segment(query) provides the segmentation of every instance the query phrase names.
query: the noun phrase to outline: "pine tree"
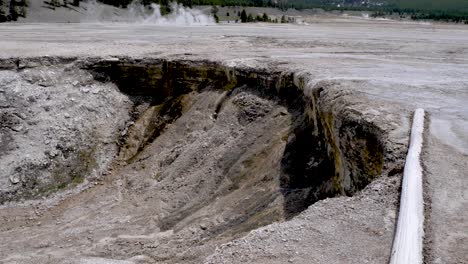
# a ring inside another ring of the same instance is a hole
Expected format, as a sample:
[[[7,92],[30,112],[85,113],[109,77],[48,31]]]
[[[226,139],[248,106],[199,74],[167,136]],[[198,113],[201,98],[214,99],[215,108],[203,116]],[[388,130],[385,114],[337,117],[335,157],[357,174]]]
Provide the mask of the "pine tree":
[[[211,13],[214,15],[218,13],[219,9],[216,5],[213,5],[211,9]]]
[[[18,14],[16,8],[16,2],[15,0],[11,0],[10,3],[9,11],[11,20],[16,21],[17,21],[18,17]]]
[[[20,3],[20,9],[19,16],[23,17],[24,19],[26,16],[26,9],[27,5],[26,0],[21,0]]]
[[[60,5],[59,1],[57,0],[51,0],[50,3],[53,7],[59,7]]]
[[[160,11],[162,15],[165,15],[170,13],[171,11],[171,7],[169,5],[169,0],[158,0],[158,2],[160,6]]]
[[[2,22],[6,22],[7,20],[7,18],[3,9],[4,8],[4,4],[3,0],[0,0],[0,23]]]
[[[79,2],[81,1],[77,0],[73,0],[72,5],[78,7],[79,7]]]
[[[243,9],[240,15],[241,21],[242,23],[246,23],[247,21],[247,15],[245,9]]]
[[[285,15],[282,15],[281,19],[281,23],[287,23]]]

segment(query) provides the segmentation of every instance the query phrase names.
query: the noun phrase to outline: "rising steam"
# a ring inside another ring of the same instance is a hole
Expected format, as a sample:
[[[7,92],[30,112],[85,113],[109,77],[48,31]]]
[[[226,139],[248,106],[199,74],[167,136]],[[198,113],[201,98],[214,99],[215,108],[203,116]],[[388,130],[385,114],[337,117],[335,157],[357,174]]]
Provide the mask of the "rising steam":
[[[189,8],[175,2],[170,3],[171,13],[164,16],[161,13],[160,6],[156,4],[152,4],[148,7],[143,5],[140,1],[136,0],[131,3],[128,8],[123,10],[97,3],[96,0],[88,1],[86,17],[85,17],[82,22],[118,22],[142,24],[167,25],[214,25],[215,21],[213,17],[204,14],[201,10]]]

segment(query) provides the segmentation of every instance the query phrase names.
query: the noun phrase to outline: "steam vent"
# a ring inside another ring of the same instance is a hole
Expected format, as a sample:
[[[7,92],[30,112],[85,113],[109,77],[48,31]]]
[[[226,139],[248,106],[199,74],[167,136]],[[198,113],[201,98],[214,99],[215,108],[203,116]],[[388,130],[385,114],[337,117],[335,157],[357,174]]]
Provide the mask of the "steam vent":
[[[399,214],[405,196],[401,195],[403,178],[410,174],[407,157],[414,111],[418,108],[425,108],[425,118],[421,118],[422,150],[414,162],[421,165],[424,214],[420,263],[466,263],[468,244],[466,200],[468,161],[468,27],[461,23],[416,22],[408,19],[372,18],[359,11],[284,10],[271,7],[199,6],[169,5],[130,3],[117,7],[91,1],[46,2],[29,0],[24,17],[19,15],[16,22],[0,23],[0,241],[0,263],[113,263],[117,264],[152,263],[390,263]],[[262,18],[260,22],[241,23],[243,9]],[[23,5],[0,2],[0,18],[12,6],[21,12]]]

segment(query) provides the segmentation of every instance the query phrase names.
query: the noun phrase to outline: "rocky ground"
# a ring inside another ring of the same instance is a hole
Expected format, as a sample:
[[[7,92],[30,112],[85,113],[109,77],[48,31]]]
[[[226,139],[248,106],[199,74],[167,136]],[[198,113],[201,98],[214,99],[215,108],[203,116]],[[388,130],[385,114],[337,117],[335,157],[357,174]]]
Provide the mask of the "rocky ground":
[[[104,172],[117,153],[118,132],[124,128],[125,124],[130,118],[127,110],[130,106],[129,100],[109,86],[93,82],[92,75],[83,71],[72,70],[65,67],[43,66],[17,71],[1,71],[0,97],[1,111],[1,150],[0,169],[1,202],[34,196],[44,195],[61,188],[69,182],[81,183],[85,180],[83,175],[96,178]],[[112,116],[120,122],[110,123],[102,121]],[[92,101],[84,99],[91,96],[96,98]]]
[[[0,247],[0,258],[7,263],[152,263],[237,263],[384,263],[388,261],[397,211],[401,169],[407,144],[411,112],[417,107],[424,107],[430,114],[423,162],[426,168],[428,204],[425,248],[427,263],[462,263],[466,261],[465,203],[467,135],[467,71],[466,28],[452,25],[425,25],[350,20],[345,23],[329,21],[307,26],[281,25],[234,25],[199,27],[161,27],[148,25],[64,24],[0,24],[1,87],[0,94],[2,121],[1,187],[5,204],[0,208],[1,236],[6,242]],[[292,144],[307,127],[300,124],[313,124],[309,135],[320,135],[327,140],[306,146],[326,145],[325,156],[310,155],[302,164],[305,169],[298,172],[283,166],[301,159],[288,159],[301,144]],[[285,195],[284,184],[305,197],[353,195],[324,199],[311,205],[291,210],[288,197],[300,202],[313,201]],[[52,168],[60,168],[71,183],[55,194],[41,193],[53,180]],[[331,173],[317,184],[304,186],[291,180],[298,175],[309,175],[313,170]],[[189,71],[162,63],[144,76],[134,74],[148,68],[148,58],[191,64]],[[89,162],[80,162],[80,151],[92,148],[93,171],[87,173]],[[155,96],[138,89],[151,82],[163,93]],[[72,182],[73,164],[87,165],[80,168],[82,181]],[[31,168],[22,164],[50,164],[30,167],[37,173],[22,174],[14,168]],[[252,82],[259,76],[247,73],[269,72],[268,81]],[[34,200],[16,201],[27,189]],[[38,178],[37,188],[28,186],[29,174]],[[291,97],[301,99],[304,105],[281,101]],[[317,163],[317,157],[327,158],[335,166],[329,171],[324,158]],[[196,71],[213,64],[217,65],[213,71]],[[161,72],[175,74],[153,79]],[[373,180],[369,185],[360,175]]]
[[[136,255],[145,262],[202,262],[217,245],[240,237],[251,230],[273,222],[289,220],[317,200],[338,195],[355,193],[377,176],[383,177],[368,193],[377,195],[371,201],[358,198],[342,200],[352,210],[366,210],[367,215],[359,220],[343,216],[341,226],[356,224],[347,221],[365,221],[363,233],[359,239],[373,244],[371,237],[387,240],[379,246],[384,248],[391,244],[393,225],[398,196],[399,174],[402,168],[405,144],[391,144],[380,142],[388,133],[377,132],[385,128],[396,131],[399,125],[373,121],[366,124],[369,116],[349,112],[366,104],[368,100],[354,100],[349,109],[340,105],[351,99],[349,94],[332,83],[321,83],[309,100],[288,74],[261,72],[252,75],[256,70],[190,62],[170,64],[164,61],[98,60],[71,61],[65,65],[56,58],[56,66],[47,66],[47,72],[56,74],[48,80],[65,80],[70,71],[75,79],[68,88],[86,98],[68,95],[62,100],[75,102],[77,109],[85,109],[88,103],[108,103],[123,113],[93,115],[95,123],[104,122],[109,126],[98,126],[112,136],[102,138],[100,129],[93,130],[79,129],[86,137],[69,134],[68,139],[59,133],[50,133],[48,140],[68,143],[68,152],[56,147],[53,157],[46,149],[46,160],[51,166],[33,167],[19,176],[7,171],[2,178],[11,182],[3,184],[3,200],[7,205],[2,212],[4,237],[11,241],[5,249],[5,261],[27,263],[32,259],[36,261],[78,261],[93,257],[133,260]],[[25,86],[22,81],[32,75],[40,74],[50,59],[42,58],[32,62],[25,60],[23,66],[13,64],[11,69],[2,71],[6,76],[19,74],[17,83],[11,82],[4,87],[9,91],[21,86],[24,94],[44,86]],[[55,122],[88,113],[82,110],[75,114],[69,107],[56,113]],[[43,201],[28,202],[17,212],[15,200],[40,197]],[[342,205],[326,206],[329,214],[343,215]],[[10,156],[22,157],[23,148],[5,150]],[[16,171],[23,163],[6,162],[3,167]],[[62,178],[54,179],[57,166],[71,167],[71,172],[61,168]],[[53,239],[44,240],[43,231],[55,229]],[[296,236],[292,241],[301,242],[301,236],[286,232],[281,239],[286,241],[288,236]],[[51,101],[61,103],[60,99],[49,99],[36,101],[41,107]],[[28,133],[39,134],[42,127],[38,122]],[[365,258],[382,260],[389,257],[380,253]],[[83,118],[74,120],[76,125],[88,124],[89,120]],[[6,253],[12,248],[21,248],[21,255]],[[62,82],[51,83],[46,89],[65,86]],[[84,160],[82,153],[87,147],[94,149]],[[399,121],[399,117],[389,114],[385,121]],[[32,225],[37,227],[37,231],[22,228]],[[97,163],[105,158],[115,163]],[[331,114],[336,121],[327,121]],[[357,118],[364,122],[358,127]],[[379,227],[381,220],[388,224]],[[13,134],[15,141],[23,141]],[[108,95],[102,100],[103,90]],[[318,238],[306,236],[304,240]],[[6,113],[16,108],[8,107]],[[12,238],[20,236],[28,240]],[[73,187],[82,182],[77,190]],[[341,98],[335,101],[327,98]],[[115,98],[115,102],[105,101]]]

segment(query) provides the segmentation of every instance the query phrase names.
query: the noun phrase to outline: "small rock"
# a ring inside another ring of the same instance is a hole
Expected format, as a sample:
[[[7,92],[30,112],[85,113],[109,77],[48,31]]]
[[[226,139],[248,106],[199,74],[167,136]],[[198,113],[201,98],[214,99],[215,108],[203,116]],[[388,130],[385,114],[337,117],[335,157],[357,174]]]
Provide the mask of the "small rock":
[[[16,184],[20,182],[20,177],[16,175],[11,175],[9,179],[12,184]]]
[[[37,248],[45,248],[50,247],[50,242],[43,242],[39,243],[36,247]]]
[[[57,150],[55,148],[54,150],[48,151],[45,152],[45,154],[49,156],[51,158],[55,157],[59,154]]]
[[[29,102],[33,103],[37,101],[35,97],[34,96],[30,96],[27,98],[28,102]]]
[[[73,87],[74,86],[76,86],[80,83],[76,80],[72,82]]]
[[[20,61],[19,63],[18,61],[17,67],[18,65],[18,69],[23,69],[27,66],[26,65],[25,63]]]
[[[70,119],[70,116],[67,112],[66,114],[65,112],[64,117],[68,119],[69,117]]]
[[[27,115],[23,113],[17,113],[16,115],[23,120],[25,120],[27,117]]]
[[[12,130],[16,132],[21,132],[19,131],[23,130],[23,126],[19,125],[17,126],[15,126],[11,128]]]
[[[109,62],[118,62],[119,60],[119,58],[113,57],[110,57],[106,58],[102,61]]]

